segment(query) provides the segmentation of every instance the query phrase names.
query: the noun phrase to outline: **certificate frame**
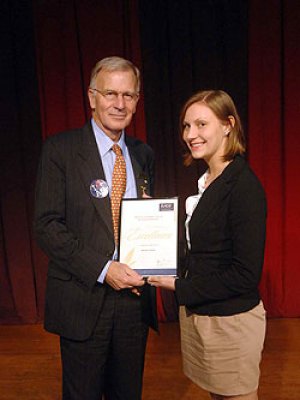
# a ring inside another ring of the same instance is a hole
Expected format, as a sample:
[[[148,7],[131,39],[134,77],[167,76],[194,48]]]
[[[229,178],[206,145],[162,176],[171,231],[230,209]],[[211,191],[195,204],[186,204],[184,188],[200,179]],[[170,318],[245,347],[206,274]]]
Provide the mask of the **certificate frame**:
[[[119,261],[128,265],[140,274],[145,277],[156,275],[158,276],[163,275],[175,276],[177,271],[178,255],[178,229],[179,201],[177,196],[172,198],[152,198],[122,199],[121,205],[120,224],[119,257]]]

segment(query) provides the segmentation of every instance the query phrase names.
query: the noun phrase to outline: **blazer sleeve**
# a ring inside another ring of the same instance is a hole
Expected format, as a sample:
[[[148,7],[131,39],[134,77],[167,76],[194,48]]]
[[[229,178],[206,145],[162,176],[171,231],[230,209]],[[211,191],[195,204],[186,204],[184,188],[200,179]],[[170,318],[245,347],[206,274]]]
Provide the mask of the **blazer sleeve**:
[[[96,251],[85,243],[70,230],[66,223],[68,210],[66,209],[67,185],[67,179],[73,180],[76,173],[74,170],[71,177],[70,172],[66,173],[66,157],[71,151],[71,146],[68,146],[68,140],[59,140],[55,137],[50,137],[44,144],[38,169],[36,189],[34,224],[35,237],[39,245],[49,258],[54,265],[60,270],[75,276],[78,281],[90,287],[94,286],[103,267],[110,258]],[[76,202],[76,196],[70,200]],[[86,231],[90,228],[86,226]]]
[[[238,181],[231,193],[227,211],[227,215],[224,216],[230,234],[228,239],[230,243],[231,252],[230,263],[220,257],[213,269],[209,263],[204,263],[208,260],[204,257],[191,256],[193,263],[201,263],[203,268],[207,273],[199,275],[195,274],[189,279],[180,278],[176,280],[176,294],[180,305],[192,306],[201,305],[212,302],[225,300],[243,294],[257,290],[262,271],[264,256],[266,225],[266,202],[264,190],[254,175],[245,180]],[[210,243],[204,243],[206,251],[211,253],[209,257],[217,257],[221,244],[217,244],[219,250],[215,247],[209,248]],[[196,264],[193,269],[198,269]]]

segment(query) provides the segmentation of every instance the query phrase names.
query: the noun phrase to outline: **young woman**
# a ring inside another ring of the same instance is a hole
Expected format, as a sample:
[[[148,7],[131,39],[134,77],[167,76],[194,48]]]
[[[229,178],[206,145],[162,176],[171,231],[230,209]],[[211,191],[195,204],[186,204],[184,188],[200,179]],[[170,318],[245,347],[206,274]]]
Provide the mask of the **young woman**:
[[[202,159],[207,163],[208,169],[198,181],[198,194],[189,197],[186,201],[186,226],[187,252],[184,270],[176,277],[152,277],[147,280],[153,285],[175,291],[180,307],[181,342],[184,371],[189,378],[210,393],[212,400],[258,400],[257,393],[259,377],[259,367],[265,334],[265,312],[258,290],[263,264],[265,239],[266,203],[264,191],[259,181],[244,159],[245,141],[238,113],[230,96],[222,91],[211,90],[198,92],[187,101],[183,108],[180,119],[183,139],[189,150],[185,161],[189,164],[194,160]]]

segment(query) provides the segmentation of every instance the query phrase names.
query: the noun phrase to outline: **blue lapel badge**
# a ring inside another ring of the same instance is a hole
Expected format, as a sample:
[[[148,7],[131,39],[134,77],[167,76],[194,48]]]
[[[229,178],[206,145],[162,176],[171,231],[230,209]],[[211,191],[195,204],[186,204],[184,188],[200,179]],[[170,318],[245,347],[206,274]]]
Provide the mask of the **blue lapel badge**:
[[[90,185],[90,192],[93,197],[98,198],[103,198],[107,196],[109,192],[109,190],[107,182],[103,180],[99,179],[95,180],[93,180]]]

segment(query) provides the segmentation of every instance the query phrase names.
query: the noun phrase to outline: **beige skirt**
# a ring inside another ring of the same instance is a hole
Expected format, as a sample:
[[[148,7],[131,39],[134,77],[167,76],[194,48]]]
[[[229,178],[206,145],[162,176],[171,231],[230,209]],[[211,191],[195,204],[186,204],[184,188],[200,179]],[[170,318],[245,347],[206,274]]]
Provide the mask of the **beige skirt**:
[[[260,372],[259,366],[264,342],[266,325],[265,312],[262,301],[258,306],[247,312],[227,317],[213,317],[191,314],[187,316],[185,307],[180,307],[181,346],[183,361],[183,368],[185,375],[198,385],[209,392],[226,396],[247,394],[257,390]]]

